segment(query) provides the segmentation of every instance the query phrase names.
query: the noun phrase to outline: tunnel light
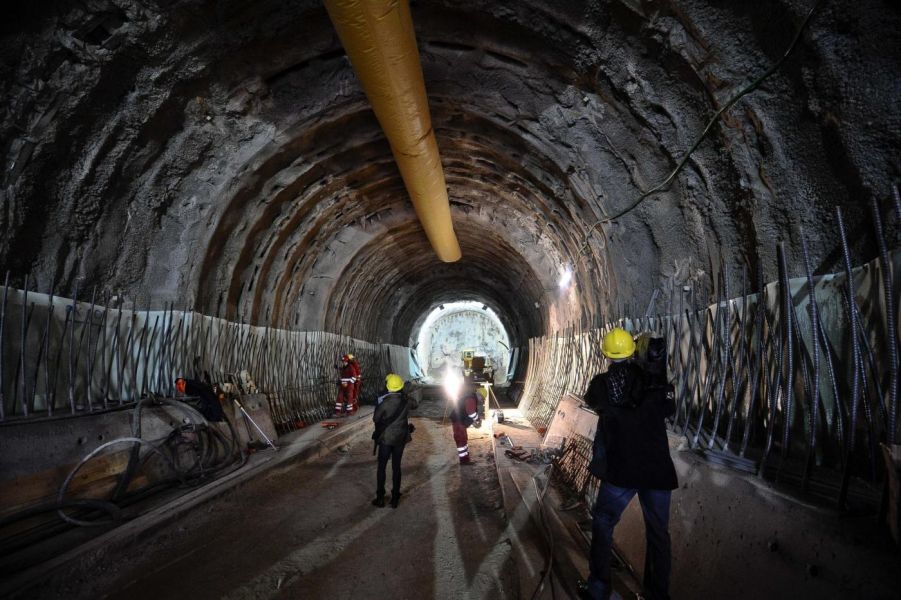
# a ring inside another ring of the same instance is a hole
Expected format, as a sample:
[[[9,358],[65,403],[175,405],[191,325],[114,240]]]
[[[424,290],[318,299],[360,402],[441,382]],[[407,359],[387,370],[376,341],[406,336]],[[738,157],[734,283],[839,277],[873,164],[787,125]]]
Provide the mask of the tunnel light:
[[[449,365],[447,365],[443,375],[443,386],[449,400],[455,400],[459,397],[460,389],[462,388],[463,380],[460,373]]]
[[[559,279],[558,284],[561,289],[565,289],[571,283],[572,277],[572,271],[570,267],[566,266],[562,272]]]

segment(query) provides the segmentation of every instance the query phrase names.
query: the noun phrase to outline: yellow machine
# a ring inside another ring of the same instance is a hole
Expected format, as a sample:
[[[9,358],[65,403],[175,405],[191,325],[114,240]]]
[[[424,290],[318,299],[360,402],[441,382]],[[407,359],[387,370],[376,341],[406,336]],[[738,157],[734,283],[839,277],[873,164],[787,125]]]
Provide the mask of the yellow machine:
[[[475,350],[467,349],[462,351],[463,371],[464,380],[468,382],[493,382],[494,378],[494,372],[487,357],[476,354]]]

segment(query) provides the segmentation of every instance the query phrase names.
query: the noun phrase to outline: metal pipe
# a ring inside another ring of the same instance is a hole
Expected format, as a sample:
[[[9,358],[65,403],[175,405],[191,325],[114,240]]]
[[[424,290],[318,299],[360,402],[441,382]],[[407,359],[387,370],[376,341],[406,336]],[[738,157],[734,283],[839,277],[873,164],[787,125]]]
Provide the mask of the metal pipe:
[[[808,301],[811,323],[810,331],[812,348],[811,353],[813,371],[811,397],[810,442],[802,480],[802,488],[806,490],[816,453],[818,422],[820,398],[819,383],[819,348],[818,329],[819,313],[816,298],[812,267],[806,241],[803,230],[799,234],[808,288]]]
[[[838,498],[839,507],[844,507],[847,497],[850,474],[850,455],[854,448],[856,439],[857,419],[860,401],[860,376],[859,372],[860,362],[860,352],[858,336],[858,325],[854,308],[856,302],[854,290],[853,274],[851,266],[850,253],[841,209],[838,205],[836,208],[837,224],[839,232],[845,269],[846,281],[846,302],[848,311],[852,356],[851,403],[850,426],[848,442],[844,449],[845,458],[843,471]]]
[[[361,85],[388,140],[403,180],[411,197],[415,211],[436,254],[443,262],[456,262],[462,255],[453,227],[445,180],[437,145],[429,114],[428,104],[412,19],[407,0],[325,0],[325,6]]]
[[[70,407],[72,414],[76,413],[75,394],[75,366],[74,336],[77,314],[78,285],[76,280],[71,307],[72,317],[72,327],[69,334],[68,376],[69,374],[68,385],[68,396]],[[91,407],[89,398],[89,408]]]
[[[781,336],[773,333],[772,326],[769,322],[768,315],[765,315],[772,349],[771,356],[776,357],[772,362],[773,366],[770,377],[766,379],[767,390],[768,414],[766,443],[761,463],[760,475],[764,474],[764,466],[771,451],[774,440],[775,428],[776,405],[781,395],[783,364],[784,357]]]
[[[885,304],[885,319],[889,360],[889,399],[887,433],[888,444],[895,444],[897,433],[898,381],[898,339],[895,324],[895,307],[893,291],[893,272],[892,265],[889,260],[885,234],[877,201],[874,196],[871,200],[871,207],[879,250],[882,273],[883,292]],[[895,203],[901,203],[898,198],[897,187],[894,188]]]
[[[48,300],[47,315],[35,364],[34,371],[31,394],[29,401],[29,411],[34,411],[42,359],[44,361],[45,369],[45,403],[46,401],[46,390],[49,386],[49,334],[53,313],[53,305],[54,289],[51,287]],[[52,416],[52,407],[48,404],[47,408],[48,412],[48,416]]]
[[[717,383],[718,391],[713,423],[708,448],[712,449],[715,443],[724,406],[726,382],[729,371],[729,365],[726,357],[727,353],[731,353],[731,334],[730,330],[731,316],[731,303],[728,297],[728,290],[726,282],[728,274],[724,269],[721,273],[722,282],[721,293],[721,301],[717,308],[717,321],[719,325],[720,347],[718,353]]]
[[[753,422],[754,411],[764,369],[766,350],[763,338],[763,334],[765,319],[765,312],[764,291],[762,279],[762,275],[758,269],[758,288],[755,323],[755,335],[757,352],[755,356],[754,369],[753,373],[749,373],[749,381],[750,391],[739,456],[745,457],[750,438],[751,427]]]
[[[742,373],[747,370],[747,364],[748,350],[746,346],[747,340],[748,307],[747,276],[747,268],[743,265],[742,274],[742,300],[741,317],[735,319],[739,326],[739,336],[738,340],[739,350],[737,363],[732,363],[733,401],[729,416],[723,450],[728,451],[732,436],[733,428],[739,406],[744,397],[744,392],[748,385],[742,381]]]
[[[785,381],[785,393],[783,405],[783,434],[781,456],[783,460],[788,457],[794,405],[794,378],[795,374],[794,355],[794,331],[792,326],[793,316],[793,303],[787,267],[784,242],[780,242],[777,247],[778,258],[780,265],[783,300],[783,326],[785,333],[785,364],[786,368]],[[782,461],[780,461],[780,472],[782,465]]]
[[[91,363],[92,359],[91,352],[93,336],[93,321],[96,302],[96,285],[92,288],[91,301],[91,305],[89,311],[87,322],[88,333],[87,342],[87,359],[85,363],[85,372],[84,370],[86,396],[90,397],[91,393]],[[78,346],[81,347],[81,341]]]

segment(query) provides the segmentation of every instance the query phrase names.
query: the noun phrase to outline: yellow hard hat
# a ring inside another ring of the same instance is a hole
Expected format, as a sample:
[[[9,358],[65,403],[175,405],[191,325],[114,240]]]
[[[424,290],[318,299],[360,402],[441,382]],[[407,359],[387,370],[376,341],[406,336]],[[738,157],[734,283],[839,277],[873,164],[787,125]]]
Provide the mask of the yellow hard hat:
[[[601,347],[603,355],[612,360],[620,360],[628,358],[634,354],[635,350],[635,343],[631,335],[622,328],[617,327],[613,329],[604,336]]]
[[[403,389],[404,385],[404,381],[398,374],[391,373],[386,376],[386,386],[389,392],[397,392]]]

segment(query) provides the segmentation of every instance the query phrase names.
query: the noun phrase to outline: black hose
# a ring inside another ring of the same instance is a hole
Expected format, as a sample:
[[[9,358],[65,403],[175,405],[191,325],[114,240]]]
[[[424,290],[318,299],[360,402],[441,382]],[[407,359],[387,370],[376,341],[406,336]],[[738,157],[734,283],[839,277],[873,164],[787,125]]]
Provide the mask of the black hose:
[[[95,449],[81,460],[65,479],[58,492],[57,503],[61,506],[66,503],[65,494],[69,485],[76,474],[86,463],[97,455],[103,450],[110,446],[121,443],[135,443],[149,446],[152,452],[159,454],[173,469],[177,473],[175,467],[170,458],[150,443],[145,440],[131,437],[123,437],[105,443]],[[72,518],[59,509],[57,512],[60,517],[68,523],[81,526],[90,526],[105,525],[105,522],[93,522]]]

